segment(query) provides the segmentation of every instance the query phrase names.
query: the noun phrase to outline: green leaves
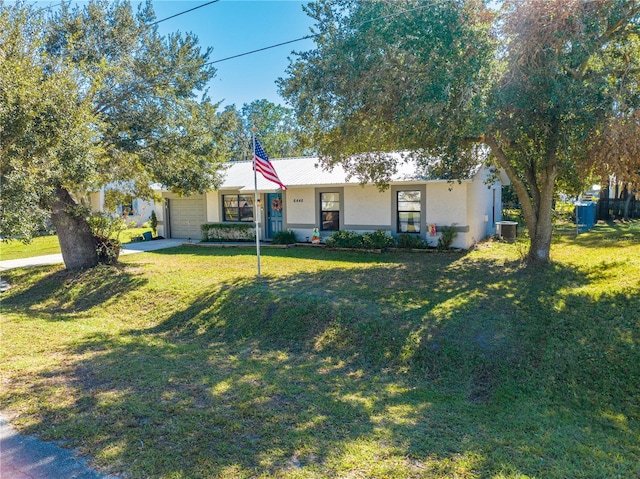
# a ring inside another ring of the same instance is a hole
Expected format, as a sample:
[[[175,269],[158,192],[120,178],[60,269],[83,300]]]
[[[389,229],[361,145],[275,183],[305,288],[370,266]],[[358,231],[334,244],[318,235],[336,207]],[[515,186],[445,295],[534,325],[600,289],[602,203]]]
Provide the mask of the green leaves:
[[[384,152],[407,150],[440,157],[441,175],[453,179],[468,170],[472,143],[487,143],[500,167],[505,170],[518,193],[532,241],[531,251],[539,260],[548,261],[551,230],[551,207],[557,181],[574,188],[581,175],[588,176],[598,155],[607,157],[603,152],[623,130],[636,139],[637,123],[632,114],[640,108],[640,7],[636,1],[525,0],[501,2],[502,9],[496,13],[477,0],[425,2],[415,0],[362,2],[354,0],[330,1],[319,0],[306,9],[317,25],[316,49],[298,54],[288,69],[288,78],[280,81],[281,93],[288,99],[322,157],[325,167],[339,163],[358,178],[384,186],[397,163]],[[615,149],[618,157],[637,150],[636,143]],[[607,158],[619,173],[625,162]],[[624,115],[626,121],[611,121]]]
[[[210,188],[216,184],[218,168],[229,156],[223,129],[228,126],[216,116],[216,108],[205,95],[199,99],[195,96],[214,75],[214,68],[206,65],[210,49],[201,50],[195,36],[175,34],[163,38],[151,23],[155,17],[150,3],[141,6],[136,14],[129,3],[97,0],[82,6],[63,4],[46,18],[43,12],[20,4],[0,7],[0,148],[3,186],[0,235],[29,234],[48,214],[51,191],[58,187],[80,194],[112,184],[124,186],[127,193],[148,198],[150,182],[160,182],[174,191],[186,194]],[[22,215],[13,215],[12,210],[29,211]]]
[[[300,121],[310,131],[322,154],[341,161],[348,155],[364,152],[438,148],[454,139],[477,134],[481,112],[475,106],[487,80],[492,62],[493,41],[488,34],[490,23],[485,20],[486,10],[476,2],[448,2],[423,3],[411,1],[395,2],[359,2],[343,1],[330,8],[327,3],[319,2],[309,9],[317,24],[319,31],[316,50],[299,55],[289,68],[289,78],[281,82],[281,93],[293,104]]]
[[[302,156],[313,150],[313,146],[305,143],[305,139],[291,109],[272,103],[265,99],[260,99],[245,104],[238,110],[235,105],[228,106],[219,116],[221,121],[227,125],[229,132],[226,136],[230,153],[234,160],[246,160],[251,158],[252,152],[251,138],[253,133],[257,136],[268,155],[272,158],[282,158]]]
[[[0,236],[20,235],[27,240],[47,220],[46,203],[55,186],[76,187],[87,186],[96,171],[90,161],[95,151],[92,147],[97,121],[90,104],[79,97],[81,87],[68,63],[62,59],[51,58],[42,54],[42,40],[38,33],[43,27],[42,19],[33,11],[15,6],[0,8],[0,169],[3,191],[0,201]]]

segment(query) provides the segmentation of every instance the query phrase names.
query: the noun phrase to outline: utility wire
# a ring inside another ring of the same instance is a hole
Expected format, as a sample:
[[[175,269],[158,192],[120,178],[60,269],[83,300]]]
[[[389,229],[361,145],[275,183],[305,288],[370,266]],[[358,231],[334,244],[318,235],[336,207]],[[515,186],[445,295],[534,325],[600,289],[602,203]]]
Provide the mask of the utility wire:
[[[312,34],[314,35],[309,35],[296,39],[279,43],[258,49],[238,54],[228,57],[209,62],[203,65],[209,65],[240,57],[263,51],[281,46],[292,43],[308,39],[313,38],[320,34]]]
[[[147,25],[148,27],[153,26],[168,20],[182,15],[198,9],[220,1],[221,0],[213,0],[203,4],[184,11],[182,11],[170,16],[156,21]],[[54,5],[50,5],[46,7],[43,7],[37,10],[37,12],[50,9],[60,6],[64,4],[64,2],[62,2]]]
[[[154,22],[147,25],[149,26],[153,26],[160,23],[179,16],[209,5],[215,3],[219,2],[221,0],[213,0],[206,3],[178,13],[173,15]]]
[[[293,40],[287,41],[246,52],[227,57],[209,62],[204,64],[205,66],[233,59],[263,51],[285,45],[317,37],[321,33],[317,33],[304,36]],[[404,10],[387,15],[375,18],[364,22],[359,25],[359,27],[363,26],[367,24],[390,18],[414,11],[426,8],[433,5],[427,4],[412,9]]]
[[[60,6],[64,4],[64,2],[59,3],[54,5],[51,5],[44,7],[39,8],[36,12],[40,12],[41,11],[51,9]]]

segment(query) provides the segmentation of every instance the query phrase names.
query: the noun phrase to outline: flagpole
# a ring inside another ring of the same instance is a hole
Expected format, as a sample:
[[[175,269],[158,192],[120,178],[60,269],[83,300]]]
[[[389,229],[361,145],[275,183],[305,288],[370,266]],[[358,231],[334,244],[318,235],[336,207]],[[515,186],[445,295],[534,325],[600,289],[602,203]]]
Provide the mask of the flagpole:
[[[260,210],[258,197],[257,180],[257,173],[255,151],[255,133],[252,132],[252,157],[254,173],[254,212],[255,228],[256,240],[257,262],[257,277],[260,278],[261,276],[260,265],[260,238],[259,220]]]

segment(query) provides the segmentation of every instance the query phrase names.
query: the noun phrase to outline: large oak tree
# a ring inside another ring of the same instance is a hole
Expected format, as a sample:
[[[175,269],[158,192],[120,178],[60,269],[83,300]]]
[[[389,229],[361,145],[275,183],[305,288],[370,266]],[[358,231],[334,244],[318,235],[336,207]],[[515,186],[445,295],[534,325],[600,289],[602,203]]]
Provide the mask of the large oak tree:
[[[0,7],[0,169],[3,191],[0,207],[0,235],[5,236],[20,235],[27,239],[48,216],[56,227],[66,268],[92,267],[99,261],[97,243],[87,222],[86,211],[76,201],[88,191],[115,184],[133,196],[151,197],[150,183],[157,182],[179,193],[202,191],[216,185],[219,168],[228,156],[226,125],[216,114],[216,108],[205,95],[197,97],[215,73],[207,63],[209,49],[202,51],[192,34],[161,36],[158,32],[151,4],[141,5],[136,14],[129,3],[98,0],[72,9],[67,2],[45,18],[44,12],[22,4]]]
[[[527,259],[531,262],[548,262],[550,257],[552,205],[555,190],[560,181],[573,182],[578,174],[587,174],[596,156],[598,138],[610,138],[615,116],[636,111],[640,105],[638,93],[640,51],[637,47],[640,30],[640,3],[636,0],[523,0],[502,2],[500,12],[492,11],[482,0],[371,0],[314,1],[306,10],[316,21],[316,49],[298,54],[288,69],[288,77],[281,81],[281,92],[295,108],[299,124],[304,125],[328,168],[338,162],[362,180],[384,186],[397,165],[385,152],[408,149],[421,158],[438,157],[437,173],[448,178],[460,177],[474,161],[470,153],[478,143],[490,146],[493,161],[508,174],[521,203],[531,243]]]

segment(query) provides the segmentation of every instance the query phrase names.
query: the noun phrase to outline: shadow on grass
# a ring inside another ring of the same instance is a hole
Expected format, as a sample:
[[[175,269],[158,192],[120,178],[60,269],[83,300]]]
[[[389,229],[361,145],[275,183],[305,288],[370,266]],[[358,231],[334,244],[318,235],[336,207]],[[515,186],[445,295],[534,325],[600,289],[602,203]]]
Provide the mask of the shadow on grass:
[[[209,287],[195,301],[149,328],[116,336],[94,335],[70,351],[79,361],[35,380],[33,395],[45,396],[50,383],[66,382],[73,390],[74,403],[41,408],[40,423],[55,424],[56,437],[73,438],[104,461],[137,477],[252,477],[264,474],[282,477],[409,477],[491,476],[524,474],[539,477],[612,477],[613,472],[631,478],[640,457],[639,397],[640,357],[637,301],[621,293],[594,299],[574,292],[589,283],[590,272],[556,265],[523,269],[516,263],[468,260],[459,256],[390,254],[374,262],[359,254],[359,267],[339,268],[281,278],[239,279]]]
[[[271,247],[262,245],[261,250],[261,256],[265,257],[274,256],[285,257],[295,259],[309,259],[317,261],[328,261],[340,263],[351,263],[355,262],[367,264],[373,262],[388,262],[390,257],[390,251],[382,253],[354,250],[342,249],[341,250],[314,246]],[[173,247],[149,252],[154,254],[167,255],[184,255],[198,257],[208,257],[214,255],[221,255],[227,257],[249,256],[256,257],[256,245],[249,243],[236,246],[220,246],[213,243],[210,244]],[[432,255],[458,258],[467,252],[458,250],[444,251],[438,251],[431,249],[415,253],[428,257]]]
[[[8,311],[25,311],[35,314],[36,312],[50,315],[52,320],[64,320],[76,313],[86,311],[110,301],[116,300],[120,296],[143,286],[146,281],[125,265],[110,266],[99,265],[90,269],[79,271],[58,270],[50,273],[51,266],[8,271],[3,274],[18,291],[3,299],[2,306]],[[35,282],[33,271],[42,271],[36,277]]]
[[[590,230],[580,234],[576,234],[575,227],[571,228],[565,227],[557,237],[557,241],[561,243],[574,243],[580,246],[595,248],[601,248],[606,245],[625,247],[631,245],[636,245],[640,244],[640,220],[632,220],[628,221],[615,221],[599,222]]]

